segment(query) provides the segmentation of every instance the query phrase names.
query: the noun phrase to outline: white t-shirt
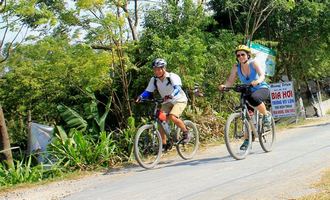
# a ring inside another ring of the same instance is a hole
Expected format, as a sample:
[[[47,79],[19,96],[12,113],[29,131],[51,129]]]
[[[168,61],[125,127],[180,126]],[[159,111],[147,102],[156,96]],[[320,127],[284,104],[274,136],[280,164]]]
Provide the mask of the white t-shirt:
[[[181,88],[182,84],[181,79],[177,74],[173,73],[166,72],[165,75],[165,77],[162,82],[159,78],[156,78],[156,82],[159,94],[163,98],[167,95],[171,95],[174,89],[175,84],[176,85],[179,85]],[[187,98],[186,95],[183,90],[179,90],[181,91],[171,99],[167,100],[166,103],[169,102],[173,103],[178,102],[187,102]],[[155,77],[152,77],[149,82],[148,87],[147,85],[146,91],[150,92],[154,92],[156,89],[154,82]],[[170,85],[167,77],[169,77],[171,81],[171,83]]]

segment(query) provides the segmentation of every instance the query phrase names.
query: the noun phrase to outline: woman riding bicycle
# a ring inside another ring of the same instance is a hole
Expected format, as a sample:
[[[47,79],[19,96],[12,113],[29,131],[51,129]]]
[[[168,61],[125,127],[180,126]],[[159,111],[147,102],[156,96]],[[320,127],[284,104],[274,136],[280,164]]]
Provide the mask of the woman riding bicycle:
[[[183,134],[183,142],[188,143],[190,139],[189,132],[186,127],[183,121],[179,118],[185,108],[187,104],[187,98],[184,92],[181,87],[182,84],[181,79],[177,74],[167,72],[166,70],[167,62],[163,59],[158,58],[152,62],[152,66],[154,73],[154,77],[151,78],[147,87],[144,92],[140,95],[136,101],[137,102],[150,97],[152,93],[157,89],[159,93],[164,100],[164,102],[162,105],[162,110],[168,114],[168,119],[172,121],[182,130]],[[163,146],[165,150],[167,149],[166,140],[166,135],[161,127],[160,130]]]
[[[242,83],[251,85],[251,93],[246,96],[246,98],[250,105],[257,108],[257,109],[263,116],[263,122],[265,127],[270,127],[271,121],[271,117],[268,113],[264,102],[269,98],[269,85],[265,81],[265,73],[258,64],[258,63],[251,59],[251,49],[245,45],[240,45],[236,48],[235,52],[238,63],[232,67],[230,75],[227,80],[226,83],[219,86],[220,91],[224,90],[224,88],[232,86],[236,79],[237,75]],[[240,148],[241,150],[245,150],[249,143],[246,135],[243,143]]]

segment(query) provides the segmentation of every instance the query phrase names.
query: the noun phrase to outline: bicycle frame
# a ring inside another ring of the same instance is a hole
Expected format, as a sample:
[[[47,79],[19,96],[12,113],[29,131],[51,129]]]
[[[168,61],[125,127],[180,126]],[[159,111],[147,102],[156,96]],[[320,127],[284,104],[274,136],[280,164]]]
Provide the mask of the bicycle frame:
[[[269,152],[272,150],[272,146],[275,139],[275,123],[273,118],[269,127],[265,128],[264,124],[262,123],[261,116],[258,110],[254,108],[254,114],[252,115],[249,114],[249,108],[250,106],[247,100],[247,96],[251,94],[250,85],[241,84],[243,85],[237,85],[234,87],[228,87],[224,88],[224,91],[235,90],[233,91],[241,93],[239,106],[235,108],[235,112],[230,115],[229,116],[226,122],[225,131],[225,141],[228,151],[231,155],[233,157],[238,160],[244,159],[249,152],[249,150],[252,146],[252,143],[256,137],[257,138],[262,148],[265,152]],[[237,145],[237,141],[243,140],[241,139],[245,139],[243,145],[247,139],[249,146]],[[236,123],[241,119],[242,124]],[[233,127],[230,125],[234,125]]]
[[[251,117],[248,112],[248,108],[247,103],[248,105],[247,99],[246,101],[245,96],[242,92],[240,99],[240,108],[241,116],[242,120],[246,119],[249,123],[251,128],[251,130],[254,136],[257,138],[259,134],[261,126],[260,128],[260,125],[259,120],[260,120],[259,116],[259,112],[258,110],[254,108],[254,113]],[[254,117],[255,123],[254,125],[253,119]]]
[[[256,119],[254,119],[256,123],[254,125],[253,120],[253,118],[252,119],[248,112],[248,102],[245,97],[246,95],[246,90],[249,90],[250,85],[244,85],[244,84],[240,86],[242,87],[236,88],[238,87],[229,87],[225,88],[225,91],[227,91],[231,89],[237,92],[239,92],[241,93],[240,98],[240,103],[239,107],[236,107],[236,111],[241,113],[241,117],[243,121],[245,118],[248,122],[251,128],[252,132],[253,135],[257,138],[261,130],[260,124],[259,121],[260,121],[259,112],[256,108],[253,107],[254,111],[254,114],[251,116],[255,118]]]
[[[174,138],[173,138],[171,134],[174,127],[174,130],[177,130],[177,127],[174,123],[173,126],[170,122],[166,121],[162,122],[158,117],[158,113],[160,109],[159,106],[163,101],[162,99],[155,99],[153,100],[143,100],[146,101],[150,101],[155,103],[155,105],[153,113],[153,122],[152,122],[154,130],[158,130],[158,127],[161,126],[164,131],[164,132],[169,139],[174,140],[176,139]],[[163,123],[165,123],[169,126],[169,130],[168,130],[164,127]],[[176,142],[175,140],[174,142]]]
[[[195,154],[198,148],[199,144],[199,136],[198,131],[196,125],[192,121],[188,120],[183,120],[183,121],[187,128],[189,127],[191,136],[190,140],[184,143],[184,138],[182,137],[181,130],[174,124],[168,122],[163,114],[158,111],[160,110],[159,105],[164,101],[160,99],[153,99],[151,100],[144,100],[146,101],[153,102],[155,105],[152,118],[153,117],[152,121],[140,127],[137,132],[135,136],[134,145],[134,154],[137,161],[141,166],[147,169],[153,168],[159,161],[161,157],[163,151],[171,150],[174,145],[180,157],[186,160],[192,158]],[[162,149],[163,145],[162,144],[163,139],[161,134],[163,131],[159,131],[159,127],[160,128],[164,129],[164,133],[167,137],[167,142],[165,148]]]

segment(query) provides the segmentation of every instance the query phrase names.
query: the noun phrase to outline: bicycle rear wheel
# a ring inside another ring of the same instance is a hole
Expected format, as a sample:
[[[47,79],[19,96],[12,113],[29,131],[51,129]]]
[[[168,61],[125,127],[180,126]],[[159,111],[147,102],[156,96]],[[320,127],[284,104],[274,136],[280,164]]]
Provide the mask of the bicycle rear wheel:
[[[252,143],[252,134],[250,130],[248,121],[246,119],[242,120],[241,113],[233,113],[228,117],[225,128],[225,136],[224,134],[226,146],[228,151],[232,157],[238,160],[244,159],[246,157],[250,150]],[[247,148],[242,150],[240,148],[243,143],[245,139],[244,135],[246,135],[249,141]]]
[[[260,125],[261,129],[259,133],[259,141],[262,148],[265,152],[269,152],[272,151],[273,144],[275,140],[275,122],[273,118],[272,116],[271,125],[269,129],[268,128],[266,129],[263,125],[262,120],[259,120],[261,124]],[[267,113],[270,114],[270,112]]]
[[[177,145],[176,144],[176,149],[181,158],[185,159],[185,160],[193,158],[197,151],[199,146],[199,135],[198,130],[195,124],[189,120],[184,120],[184,122],[189,131],[189,135],[190,139],[188,143],[184,143],[180,140],[182,140],[182,132],[179,128],[176,133],[176,137],[178,140],[179,141]]]
[[[162,143],[161,136],[158,130],[153,127],[153,125],[149,124],[151,125],[145,125],[139,128],[135,136],[134,147],[134,153],[136,160],[139,164],[142,167],[148,169],[152,168],[156,165],[157,165],[160,159],[162,152]]]

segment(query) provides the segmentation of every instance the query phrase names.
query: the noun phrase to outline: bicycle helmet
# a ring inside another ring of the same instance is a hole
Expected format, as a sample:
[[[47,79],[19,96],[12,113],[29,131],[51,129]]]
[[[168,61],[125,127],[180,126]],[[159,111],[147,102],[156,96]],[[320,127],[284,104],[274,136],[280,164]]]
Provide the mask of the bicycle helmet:
[[[235,53],[237,53],[239,51],[244,51],[249,54],[251,53],[251,49],[247,46],[245,45],[240,45],[235,49]]]
[[[155,59],[152,63],[152,67],[155,68],[163,68],[167,66],[167,63],[164,59],[159,58]]]

